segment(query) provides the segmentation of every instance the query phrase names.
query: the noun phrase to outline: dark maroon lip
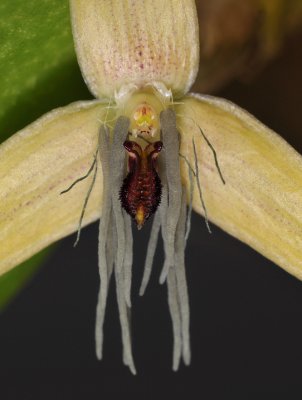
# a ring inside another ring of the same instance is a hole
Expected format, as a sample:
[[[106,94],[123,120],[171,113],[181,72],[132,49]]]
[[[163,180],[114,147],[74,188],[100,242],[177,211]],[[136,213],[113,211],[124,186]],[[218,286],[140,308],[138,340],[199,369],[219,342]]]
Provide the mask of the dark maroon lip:
[[[147,145],[143,150],[140,145],[135,142],[126,140],[123,144],[129,155],[128,168],[128,173],[123,182],[120,192],[120,196],[121,205],[125,210],[135,221],[138,227],[141,228],[151,215],[155,213],[161,201],[162,185],[157,170],[157,161],[158,155],[162,148],[163,144],[159,141]]]

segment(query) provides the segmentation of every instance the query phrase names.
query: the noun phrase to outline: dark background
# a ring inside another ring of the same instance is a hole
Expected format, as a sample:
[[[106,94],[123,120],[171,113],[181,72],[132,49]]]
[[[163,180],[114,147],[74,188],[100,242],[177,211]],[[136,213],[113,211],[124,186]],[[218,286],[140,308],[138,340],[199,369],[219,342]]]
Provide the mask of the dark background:
[[[97,254],[97,223],[84,230],[78,247],[73,249],[74,236],[62,240],[35,277],[2,314],[0,320],[0,399],[107,399],[125,396],[133,399],[180,398],[223,399],[302,399],[302,354],[301,349],[302,327],[302,284],[297,280],[251,249],[213,226],[213,234],[209,235],[201,218],[195,214],[186,253],[186,261],[191,310],[192,363],[190,367],[181,366],[177,373],[171,371],[172,357],[172,332],[166,297],[166,287],[157,284],[162,261],[162,252],[158,253],[150,284],[144,297],[140,299],[138,292],[147,241],[148,227],[135,236],[135,249],[133,295],[133,338],[134,356],[138,373],[135,378],[121,362],[121,341],[114,285],[111,286],[105,325],[104,361],[97,363],[94,351],[94,319],[98,287]],[[302,80],[302,33],[288,43],[279,58],[265,68],[254,80],[252,84],[233,83],[217,94],[233,101],[249,111],[288,140],[298,151],[302,152],[301,130]]]

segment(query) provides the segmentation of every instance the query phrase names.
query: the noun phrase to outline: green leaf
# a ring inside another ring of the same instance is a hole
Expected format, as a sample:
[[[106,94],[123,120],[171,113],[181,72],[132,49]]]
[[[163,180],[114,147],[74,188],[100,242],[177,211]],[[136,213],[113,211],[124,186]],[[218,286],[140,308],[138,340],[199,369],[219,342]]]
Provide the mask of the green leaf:
[[[0,60],[0,80],[1,84],[0,95],[0,136],[2,140],[51,109],[68,103],[77,99],[83,99],[89,97],[88,91],[84,83],[77,65],[73,44],[70,24],[68,0],[29,0],[25,2],[21,0],[1,0],[0,5],[0,43],[1,47]]]
[[[73,45],[70,23],[68,0],[1,0],[0,5],[0,138],[0,143],[17,131],[52,109],[80,99],[86,99],[91,97],[85,85],[78,67]],[[44,251],[0,278],[0,310],[4,307],[8,302],[24,285],[44,259],[48,251]]]
[[[45,259],[45,258],[49,253],[49,249],[46,249],[37,254],[29,260],[21,264],[17,267],[10,271],[0,277],[0,311],[2,311],[6,306],[18,293],[24,287],[35,272]]]

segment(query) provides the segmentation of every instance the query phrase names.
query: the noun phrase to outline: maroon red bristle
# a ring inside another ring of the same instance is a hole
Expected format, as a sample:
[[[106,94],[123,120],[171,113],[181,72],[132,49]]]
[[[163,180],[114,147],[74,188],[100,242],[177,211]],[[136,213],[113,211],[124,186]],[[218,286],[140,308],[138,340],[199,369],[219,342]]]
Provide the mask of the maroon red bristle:
[[[144,223],[157,209],[161,200],[162,186],[156,167],[156,161],[158,154],[162,148],[162,142],[158,141],[150,144],[143,150],[137,143],[130,141],[125,141],[124,146],[129,153],[128,172],[120,191],[120,198],[122,206],[131,217],[135,219],[137,218],[138,209],[143,211],[143,220],[139,225],[137,221],[139,229]]]

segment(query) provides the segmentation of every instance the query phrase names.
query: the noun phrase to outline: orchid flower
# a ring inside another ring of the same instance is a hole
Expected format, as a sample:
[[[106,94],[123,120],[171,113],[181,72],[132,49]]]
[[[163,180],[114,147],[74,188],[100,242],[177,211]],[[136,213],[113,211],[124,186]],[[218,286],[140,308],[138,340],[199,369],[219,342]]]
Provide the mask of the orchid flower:
[[[185,247],[189,232],[192,209],[204,216],[208,229],[210,221],[253,248],[298,278],[302,279],[302,158],[284,140],[245,111],[226,100],[204,95],[188,93],[197,74],[199,61],[198,22],[194,0],[146,0],[138,2],[115,0],[71,0],[71,16],[75,46],[83,77],[96,100],[79,102],[51,111],[14,135],[0,146],[0,272],[4,273],[48,245],[76,231],[82,227],[100,218],[99,247],[100,289],[96,321],[96,349],[98,359],[102,358],[103,326],[107,295],[111,276],[115,276],[123,345],[123,362],[135,373],[130,330],[132,249],[132,219],[139,229],[154,214],[140,294],[144,294],[150,275],[159,232],[163,239],[165,254],[160,283],[166,283],[174,336],[173,369],[177,371],[181,358],[187,366],[190,362],[189,307],[185,271]]]

